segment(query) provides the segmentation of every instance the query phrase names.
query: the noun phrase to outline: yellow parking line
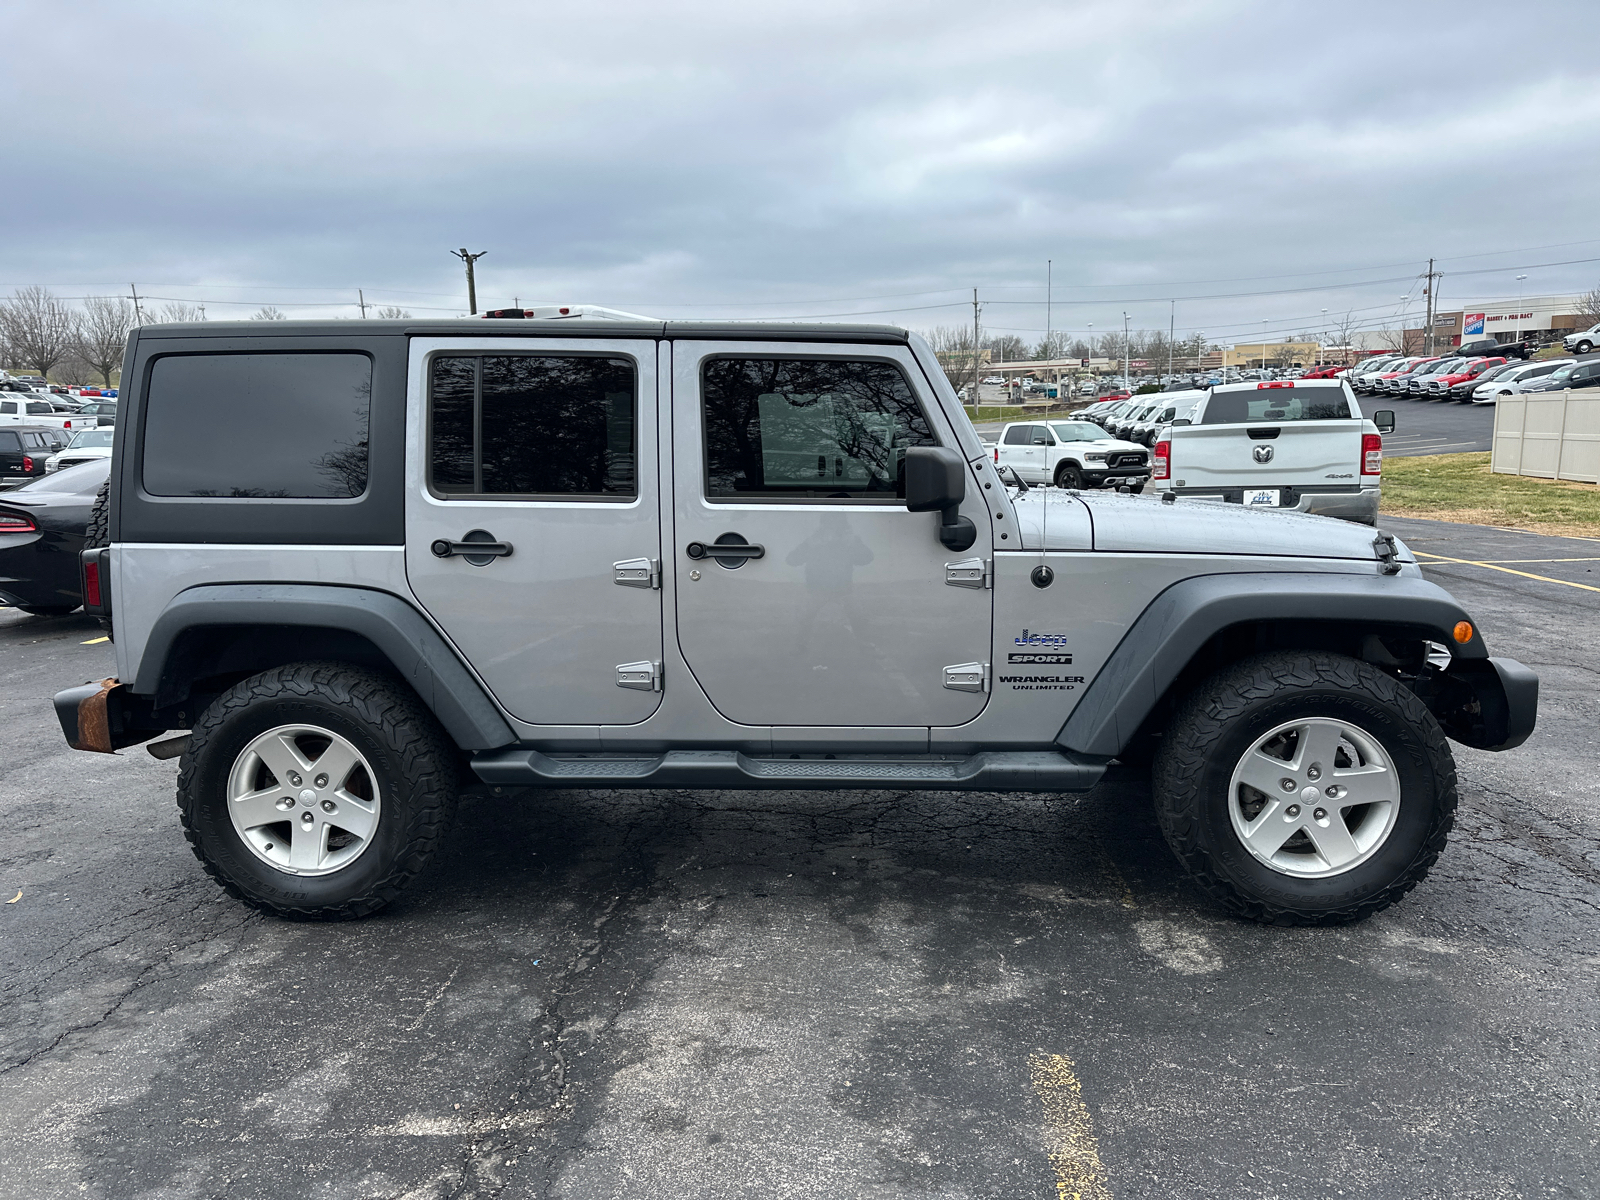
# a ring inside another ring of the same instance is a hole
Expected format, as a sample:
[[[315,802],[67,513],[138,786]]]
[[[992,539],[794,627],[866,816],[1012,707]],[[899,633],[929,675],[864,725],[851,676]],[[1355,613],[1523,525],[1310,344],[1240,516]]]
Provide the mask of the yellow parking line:
[[[1444,556],[1422,551],[1413,551],[1418,555],[1454,564],[1478,566],[1535,580],[1560,584],[1594,592],[1600,592],[1600,587],[1558,579],[1521,571],[1489,562],[1466,560]]]
[[[1049,1145],[1048,1157],[1055,1171],[1058,1200],[1113,1200],[1105,1168],[1101,1160],[1092,1118],[1084,1102],[1072,1060],[1064,1055],[1036,1054],[1030,1057],[1031,1082],[1043,1110]]]
[[[110,640],[108,636],[103,636],[86,640],[79,644],[88,645],[104,643]]]
[[[1523,564],[1574,562],[1591,562],[1600,561],[1600,557],[1561,557],[1556,558],[1509,560],[1477,560],[1483,565],[1491,565],[1500,563]]]

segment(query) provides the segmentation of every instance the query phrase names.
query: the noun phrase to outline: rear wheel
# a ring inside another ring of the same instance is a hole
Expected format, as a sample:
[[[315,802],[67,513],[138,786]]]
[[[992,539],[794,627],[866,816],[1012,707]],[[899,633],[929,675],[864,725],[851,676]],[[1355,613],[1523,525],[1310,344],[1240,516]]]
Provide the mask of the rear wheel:
[[[1057,467],[1054,481],[1056,486],[1064,489],[1083,490],[1085,486],[1082,470],[1077,465],[1064,462]]]
[[[177,797],[188,840],[206,869],[233,897],[283,916],[333,920],[363,917],[388,904],[426,865],[454,815],[458,774],[454,751],[436,720],[404,685],[373,671],[337,663],[304,663],[277,668],[242,681],[216,700],[197,721],[180,766]]]
[[[1409,688],[1367,664],[1329,652],[1279,652],[1255,656],[1217,674],[1186,699],[1163,738],[1153,777],[1158,816],[1167,841],[1200,887],[1234,914],[1273,925],[1329,925],[1357,921],[1389,906],[1424,878],[1444,846],[1456,805],[1455,767],[1444,735],[1433,716]]]

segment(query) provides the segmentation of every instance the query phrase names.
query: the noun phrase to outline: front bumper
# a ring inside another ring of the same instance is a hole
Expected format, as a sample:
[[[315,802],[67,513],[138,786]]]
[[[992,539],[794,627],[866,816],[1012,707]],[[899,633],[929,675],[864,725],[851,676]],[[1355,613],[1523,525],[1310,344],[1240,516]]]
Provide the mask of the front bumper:
[[[1103,486],[1108,483],[1123,484],[1142,483],[1148,481],[1152,469],[1149,464],[1135,466],[1111,468],[1084,468],[1082,474],[1085,484],[1096,487]]]
[[[1491,657],[1483,659],[1457,659],[1419,692],[1449,737],[1470,747],[1490,751],[1503,751],[1522,745],[1536,728],[1539,680],[1534,672],[1516,660]]]

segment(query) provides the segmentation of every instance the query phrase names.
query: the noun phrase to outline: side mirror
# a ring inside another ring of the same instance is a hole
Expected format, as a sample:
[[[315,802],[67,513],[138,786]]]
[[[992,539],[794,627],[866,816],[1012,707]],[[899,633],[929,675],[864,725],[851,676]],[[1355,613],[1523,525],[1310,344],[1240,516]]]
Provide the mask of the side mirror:
[[[1377,410],[1372,416],[1375,425],[1380,433],[1388,434],[1395,431],[1395,416],[1393,410]]]
[[[1190,426],[1192,423],[1191,419],[1185,418],[1176,418],[1170,424],[1175,427],[1182,426]]]
[[[966,493],[966,464],[956,450],[944,447],[912,447],[905,450],[904,461],[906,507],[913,512],[940,511],[939,539],[949,550],[958,551],[969,549],[976,540],[976,527],[970,519],[959,515],[959,507]]]

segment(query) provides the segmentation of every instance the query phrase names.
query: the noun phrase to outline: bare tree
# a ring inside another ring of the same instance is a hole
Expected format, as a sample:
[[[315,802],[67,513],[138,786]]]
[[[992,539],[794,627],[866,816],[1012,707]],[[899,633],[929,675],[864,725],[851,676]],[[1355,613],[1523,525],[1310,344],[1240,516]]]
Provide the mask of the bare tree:
[[[1353,310],[1349,310],[1343,317],[1337,317],[1329,331],[1334,347],[1338,348],[1342,363],[1346,365],[1352,362],[1356,352],[1354,344],[1359,330],[1360,322],[1353,316]]]
[[[1045,361],[1067,357],[1070,352],[1068,335],[1061,331],[1053,331],[1046,337],[1041,339],[1032,353],[1035,360]]]
[[[1028,353],[1027,346],[1019,336],[1007,334],[986,339],[986,345],[991,351],[993,362],[1011,362],[1026,361]]]
[[[411,319],[412,315],[408,310],[392,306],[385,306],[374,310],[375,319],[396,320]]]
[[[179,301],[166,302],[160,309],[152,311],[152,321],[162,323],[183,323],[205,321],[205,314],[202,306]]]
[[[1600,286],[1579,297],[1577,308],[1577,313],[1586,320],[1593,322],[1600,321]]]
[[[48,378],[49,372],[61,362],[77,343],[79,315],[42,287],[32,286],[17,290],[10,301],[0,305],[0,322],[9,353],[18,365],[31,366],[43,377]]]
[[[129,300],[121,297],[88,297],[85,302],[76,351],[85,364],[100,375],[109,388],[113,371],[121,364],[128,337],[135,323],[135,311]]]
[[[263,307],[255,312],[250,319],[255,320],[267,320],[271,321],[286,320],[286,315],[275,307],[270,305]]]

